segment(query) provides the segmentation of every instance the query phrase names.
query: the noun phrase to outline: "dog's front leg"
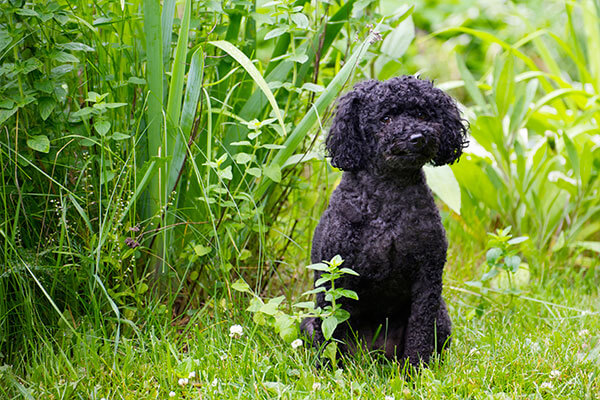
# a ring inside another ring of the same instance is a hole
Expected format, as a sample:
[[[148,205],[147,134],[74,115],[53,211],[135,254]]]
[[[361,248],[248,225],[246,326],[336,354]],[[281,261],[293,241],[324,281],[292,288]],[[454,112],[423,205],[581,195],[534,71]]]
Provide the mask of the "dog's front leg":
[[[420,362],[427,364],[435,349],[435,344],[436,316],[438,315],[441,299],[443,261],[441,266],[428,265],[426,268],[419,269],[420,273],[413,285],[411,291],[411,301],[410,314],[408,322],[404,356],[414,366],[418,366]]]

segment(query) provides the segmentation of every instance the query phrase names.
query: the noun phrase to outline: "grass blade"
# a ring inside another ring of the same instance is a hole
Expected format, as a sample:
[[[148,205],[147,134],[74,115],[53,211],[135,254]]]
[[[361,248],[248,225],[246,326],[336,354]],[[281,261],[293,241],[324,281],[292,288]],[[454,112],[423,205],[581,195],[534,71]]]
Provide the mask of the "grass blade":
[[[214,41],[208,42],[224,51],[237,61],[248,73],[266,96],[273,109],[276,116],[284,133],[286,132],[282,114],[274,96],[267,83],[260,73],[252,63],[249,58],[236,47],[229,42],[222,40],[220,41]]]

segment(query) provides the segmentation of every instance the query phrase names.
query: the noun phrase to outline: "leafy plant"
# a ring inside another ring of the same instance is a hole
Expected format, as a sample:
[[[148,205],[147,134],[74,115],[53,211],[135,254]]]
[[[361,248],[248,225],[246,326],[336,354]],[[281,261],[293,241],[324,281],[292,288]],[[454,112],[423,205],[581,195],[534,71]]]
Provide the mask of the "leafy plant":
[[[341,308],[340,299],[345,298],[358,300],[358,296],[354,291],[335,287],[335,281],[346,275],[359,276],[356,272],[348,268],[339,268],[344,261],[337,254],[332,260],[309,265],[305,268],[323,272],[320,277],[315,283],[315,289],[306,292],[301,296],[306,296],[319,293],[323,293],[326,301],[331,303],[323,308],[315,308],[315,304],[311,301],[294,303],[291,307],[292,312],[288,313],[280,308],[284,303],[285,296],[281,296],[264,301],[254,292],[246,282],[240,279],[232,284],[232,289],[253,295],[247,310],[254,313],[253,318],[257,324],[272,327],[285,341],[290,342],[299,336],[300,322],[305,318],[317,318],[321,319],[322,332],[326,340],[330,340],[336,328],[350,317],[349,313]]]
[[[462,189],[462,214],[475,238],[480,237],[490,223],[494,225],[511,225],[517,233],[528,235],[532,240],[530,259],[540,273],[552,254],[562,258],[584,251],[595,251],[600,227],[593,219],[600,214],[597,168],[600,164],[600,149],[597,144],[598,136],[592,121],[600,115],[600,105],[597,101],[595,56],[570,49],[568,43],[574,43],[579,35],[573,22],[573,7],[567,5],[567,14],[570,19],[565,40],[542,29],[513,44],[507,43],[489,33],[466,28],[454,28],[450,30],[469,34],[503,49],[503,53],[497,56],[493,65],[478,81],[467,68],[461,57],[457,57],[457,63],[462,75],[464,86],[474,103],[470,110],[471,132],[474,140],[467,156],[452,168]],[[600,40],[592,25],[584,21],[583,28],[591,39],[588,51]],[[557,67],[567,61],[577,66],[571,77]],[[532,44],[538,56],[537,63],[521,50],[527,44]],[[553,52],[548,50],[547,41],[561,50]],[[596,13],[596,9],[583,5],[586,12]],[[540,61],[544,64],[545,70],[539,67]]]
[[[503,272],[507,274],[508,288],[503,290],[503,294],[517,295],[522,292],[513,285],[513,277],[518,271],[521,266],[521,257],[518,255],[519,251],[519,244],[529,239],[527,236],[514,237],[510,234],[511,226],[503,229],[498,229],[495,234],[488,232],[489,240],[488,240],[485,265],[486,265],[487,272],[483,275],[478,283],[483,284],[487,283]],[[481,285],[471,282],[471,286],[481,286]]]

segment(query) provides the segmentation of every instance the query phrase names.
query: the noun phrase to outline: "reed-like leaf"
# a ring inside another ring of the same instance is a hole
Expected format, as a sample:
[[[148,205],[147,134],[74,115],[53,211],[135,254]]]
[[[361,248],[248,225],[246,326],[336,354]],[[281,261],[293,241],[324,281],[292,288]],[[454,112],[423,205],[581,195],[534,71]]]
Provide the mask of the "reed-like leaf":
[[[284,134],[286,130],[281,111],[266,81],[247,56],[231,43],[223,40],[221,41],[212,41],[208,43],[217,47],[224,51],[237,61],[248,73],[267,98],[272,107]]]

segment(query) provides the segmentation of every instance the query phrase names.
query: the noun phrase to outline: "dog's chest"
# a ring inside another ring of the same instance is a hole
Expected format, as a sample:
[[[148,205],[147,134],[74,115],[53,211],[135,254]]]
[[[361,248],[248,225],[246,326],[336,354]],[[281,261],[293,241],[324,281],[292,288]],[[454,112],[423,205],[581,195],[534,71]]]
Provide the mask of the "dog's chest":
[[[376,273],[380,279],[387,279],[391,277],[406,279],[411,279],[414,271],[420,268],[420,264],[432,252],[436,253],[446,246],[445,235],[438,211],[429,190],[425,187],[417,187],[388,197],[387,202],[374,197],[362,197],[368,199],[361,206],[362,221],[356,225],[358,241],[362,247],[359,251],[360,264],[372,274]]]

